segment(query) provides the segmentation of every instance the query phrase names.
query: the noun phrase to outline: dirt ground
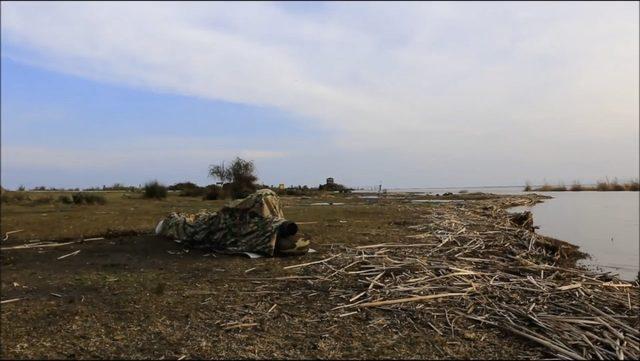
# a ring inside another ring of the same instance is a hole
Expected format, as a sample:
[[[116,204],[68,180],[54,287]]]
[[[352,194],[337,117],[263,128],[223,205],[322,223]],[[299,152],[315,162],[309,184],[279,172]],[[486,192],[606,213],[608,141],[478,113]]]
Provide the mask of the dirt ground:
[[[467,358],[486,359],[539,358],[548,355],[535,343],[462,318],[453,319],[457,330],[463,328],[469,331],[435,330],[429,325],[429,307],[437,308],[439,300],[432,300],[421,312],[411,309],[401,318],[388,316],[389,310],[372,308],[350,315],[335,309],[336,300],[330,297],[332,289],[350,285],[311,282],[303,278],[311,272],[307,267],[288,269],[283,267],[324,259],[333,244],[362,245],[386,242],[409,242],[407,226],[428,214],[442,203],[412,203],[401,197],[375,201],[349,195],[315,198],[283,197],[285,217],[300,223],[301,232],[311,237],[314,252],[300,257],[254,259],[184,250],[179,243],[149,234],[159,219],[172,210],[191,211],[203,208],[219,208],[223,202],[204,202],[198,199],[170,196],[165,202],[126,198],[114,192],[103,206],[44,205],[32,206],[2,205],[1,233],[23,229],[2,243],[3,247],[24,244],[33,239],[71,239],[108,234],[115,235],[103,239],[51,248],[4,250],[0,254],[2,300],[19,299],[1,306],[1,355],[2,359],[101,358],[247,358],[452,359]],[[313,206],[313,202],[340,202],[344,205]],[[130,230],[138,231],[138,235],[116,236]],[[80,253],[60,259],[75,250]],[[484,196],[465,195],[471,199]]]

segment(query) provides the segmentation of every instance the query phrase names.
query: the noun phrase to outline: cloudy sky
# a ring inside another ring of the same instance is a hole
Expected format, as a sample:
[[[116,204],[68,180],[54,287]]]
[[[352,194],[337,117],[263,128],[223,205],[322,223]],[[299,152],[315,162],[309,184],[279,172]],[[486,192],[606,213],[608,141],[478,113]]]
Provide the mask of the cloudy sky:
[[[427,3],[167,3],[2,3],[1,21],[1,151],[2,185],[12,189],[19,185],[81,187],[121,182],[136,185],[154,178],[166,183],[189,180],[208,185],[207,166],[238,155],[255,161],[261,182],[318,185],[329,175],[350,186],[420,187],[502,185],[549,182],[594,181],[605,177],[638,178],[639,148],[639,2],[613,3],[542,2],[538,3]]]

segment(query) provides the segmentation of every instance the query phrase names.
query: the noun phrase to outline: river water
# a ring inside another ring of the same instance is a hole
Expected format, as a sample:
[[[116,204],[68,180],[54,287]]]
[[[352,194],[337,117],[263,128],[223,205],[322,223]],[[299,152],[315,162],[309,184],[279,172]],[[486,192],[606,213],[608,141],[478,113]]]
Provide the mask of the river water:
[[[537,233],[566,241],[580,247],[580,250],[589,254],[591,258],[579,262],[589,268],[616,273],[624,280],[634,280],[639,273],[640,253],[640,207],[639,192],[586,192],[535,192],[554,197],[531,207],[516,207],[509,211],[517,212],[530,209],[534,216],[534,224],[539,227]],[[422,188],[389,190],[389,192],[408,192],[442,194],[446,192],[457,193],[462,190],[500,194],[522,194],[523,187],[498,187],[472,188]]]

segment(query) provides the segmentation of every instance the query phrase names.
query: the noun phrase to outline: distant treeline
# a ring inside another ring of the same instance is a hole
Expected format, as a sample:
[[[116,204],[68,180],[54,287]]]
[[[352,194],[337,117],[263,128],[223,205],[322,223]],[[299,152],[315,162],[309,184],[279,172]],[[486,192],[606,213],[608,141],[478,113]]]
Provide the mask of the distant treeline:
[[[60,195],[55,198],[50,195],[35,196],[21,191],[14,192],[8,191],[3,191],[0,195],[0,202],[7,204],[17,204],[33,206],[39,205],[60,203],[70,205],[91,205],[95,204],[99,205],[103,205],[107,202],[105,197],[102,195],[94,193],[89,193],[75,192],[70,195]]]
[[[351,191],[351,189],[334,182],[332,177],[327,180],[327,184],[321,185],[317,188],[311,188],[307,186],[274,187],[256,183],[257,179],[254,162],[237,157],[228,163],[222,162],[216,165],[210,165],[208,175],[220,181],[215,184],[210,184],[206,186],[200,186],[190,181],[180,182],[167,187],[156,180],[148,182],[143,186],[126,186],[120,183],[116,183],[110,186],[86,188],[82,191],[121,191],[142,193],[141,197],[148,199],[161,199],[166,198],[169,191],[178,192],[179,196],[192,197],[201,197],[205,200],[230,199],[244,198],[259,189],[269,188],[280,195],[304,195],[322,191],[328,191],[345,193]],[[59,199],[63,203],[90,204],[89,202],[98,203],[102,202],[89,197],[87,202],[86,194],[77,201],[71,198]],[[57,188],[48,188],[44,186],[32,188],[32,191],[38,191],[79,192],[78,188],[71,189]],[[15,200],[24,195],[5,195],[6,201]],[[18,189],[19,193],[25,191],[25,187],[21,185]],[[123,197],[130,198],[126,193]]]
[[[213,200],[231,198],[241,198],[234,195],[233,185],[229,183],[223,185],[215,184],[211,184],[203,187],[191,182],[180,182],[167,187],[169,191],[179,192],[178,195],[188,197],[201,197],[206,200]],[[328,187],[325,185],[321,185],[317,188],[304,185],[291,186],[282,188],[271,185],[259,184],[255,186],[255,190],[262,189],[270,189],[279,195],[303,196],[325,191],[351,192],[350,188],[337,184],[332,184]]]
[[[59,192],[74,192],[87,191],[91,192],[100,191],[121,191],[143,193],[150,188],[158,189],[160,195],[162,187],[168,191],[177,192],[179,196],[192,197],[202,197],[209,200],[222,199],[226,190],[231,188],[232,184],[211,184],[204,186],[200,186],[190,181],[179,182],[169,186],[162,185],[156,181],[152,181],[142,186],[129,186],[118,183],[108,186],[104,185],[100,187],[77,188],[64,188],[40,186],[28,189],[22,185],[15,190],[19,192],[34,191]],[[329,191],[345,193],[351,192],[352,189],[340,184],[327,184],[316,187],[310,187],[306,185],[299,185],[282,188],[273,185],[257,184],[254,189],[270,189],[280,195],[303,195],[321,191]],[[148,198],[155,198],[151,196]]]
[[[640,182],[637,180],[633,180],[626,182],[619,182],[617,178],[615,178],[611,181],[607,179],[603,181],[599,181],[594,185],[583,185],[579,182],[575,182],[569,186],[563,185],[565,184],[551,185],[546,183],[542,186],[534,187],[527,182],[524,188],[524,192],[535,191],[539,191],[543,192],[547,191],[640,191]]]
[[[142,189],[139,185],[138,187],[132,186],[126,186],[121,183],[114,183],[113,185],[109,186],[104,185],[101,187],[98,186],[94,187],[83,188],[82,191],[128,191],[132,192],[139,191]],[[76,192],[80,191],[80,188],[67,188],[59,187],[61,188],[54,187],[39,186],[29,189],[29,191],[37,191],[60,192]],[[22,185],[17,188],[17,191],[27,191],[25,186]]]
[[[123,198],[131,198],[162,199],[166,198],[169,192],[174,192],[183,197],[197,197],[206,200],[217,200],[241,198],[246,195],[244,193],[236,194],[232,184],[226,184],[222,185],[212,184],[205,186],[200,186],[192,182],[181,182],[166,186],[154,180],[147,183],[141,187],[125,186],[118,184],[111,187],[100,187],[86,188],[81,191],[77,188],[59,188],[39,186],[28,191],[22,186],[16,191],[8,191],[3,188],[0,198],[1,203],[10,204],[35,205],[59,203],[73,205],[89,205],[96,204],[101,205],[107,202],[105,196],[92,192],[111,191],[119,191],[137,193],[137,196],[123,194]],[[309,187],[305,185],[291,186],[284,188],[259,184],[253,188],[246,191],[254,191],[260,189],[272,189],[277,195],[300,196],[309,196],[328,191],[346,193],[352,190],[338,184],[322,185],[318,187]],[[27,193],[31,191],[62,192],[72,194],[63,194],[56,197],[46,194],[39,196]]]

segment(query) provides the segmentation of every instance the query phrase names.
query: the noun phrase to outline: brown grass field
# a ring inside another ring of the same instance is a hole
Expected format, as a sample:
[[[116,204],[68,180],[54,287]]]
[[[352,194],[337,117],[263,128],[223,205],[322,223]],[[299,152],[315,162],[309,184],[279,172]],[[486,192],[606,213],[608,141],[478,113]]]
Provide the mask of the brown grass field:
[[[28,244],[34,240],[76,240],[100,236],[104,239],[47,248],[2,250],[1,255],[1,299],[15,301],[1,304],[1,358],[205,358],[396,358],[477,358],[484,359],[539,358],[549,354],[540,345],[502,330],[451,315],[451,330],[431,327],[435,322],[427,313],[409,307],[401,316],[385,308],[372,308],[344,316],[346,312],[331,310],[343,301],[333,296],[350,287],[362,287],[348,282],[314,282],[304,279],[329,266],[318,265],[288,269],[284,267],[324,259],[335,245],[358,246],[385,243],[415,243],[405,236],[416,234],[407,227],[429,217],[443,207],[460,207],[443,203],[414,204],[401,196],[370,202],[353,195],[320,195],[310,198],[282,197],[286,218],[300,223],[301,232],[312,238],[312,248],[318,251],[300,257],[252,259],[184,250],[178,243],[150,234],[156,223],[171,211],[192,211],[221,208],[223,201],[207,201],[170,194],[165,201],[124,198],[123,192],[104,193],[107,200],[105,205],[23,204],[2,203],[1,234],[17,230],[24,231],[10,234],[2,247]],[[479,206],[491,201],[491,196],[458,195]],[[341,202],[345,205],[310,206],[314,202]],[[438,309],[441,301],[433,300],[427,306]]]

